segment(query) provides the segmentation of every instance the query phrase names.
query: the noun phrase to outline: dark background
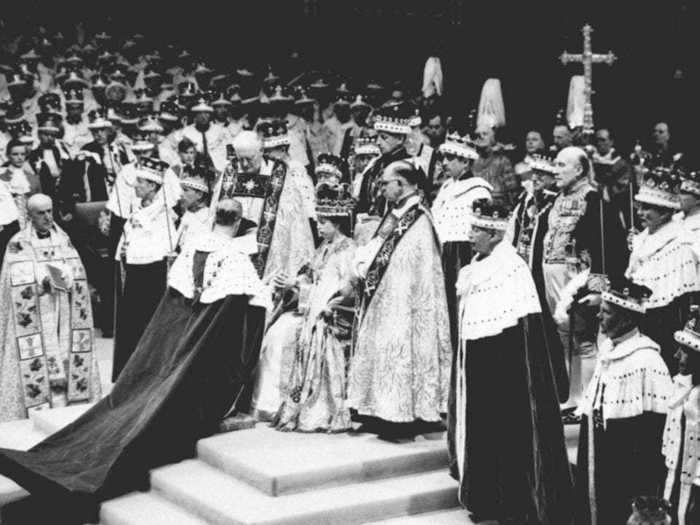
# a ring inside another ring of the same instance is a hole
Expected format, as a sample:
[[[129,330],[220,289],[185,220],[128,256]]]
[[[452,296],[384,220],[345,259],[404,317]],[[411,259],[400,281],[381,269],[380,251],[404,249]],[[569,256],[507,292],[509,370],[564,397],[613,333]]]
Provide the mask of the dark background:
[[[636,138],[647,140],[652,124],[659,119],[671,122],[673,139],[684,149],[694,149],[699,89],[698,23],[700,19],[700,2],[691,0],[560,2],[476,2],[463,0],[260,0],[176,2],[49,2],[26,0],[1,13],[5,26],[13,29],[44,24],[53,28],[63,26],[68,33],[75,23],[82,20],[89,31],[105,30],[117,36],[143,32],[154,45],[175,42],[188,46],[216,66],[230,71],[243,62],[260,71],[269,63],[278,68],[294,49],[300,52],[306,69],[332,69],[360,83],[373,77],[387,84],[400,79],[410,90],[419,90],[425,59],[435,52],[442,58],[447,102],[451,112],[460,117],[476,106],[484,79],[494,76],[502,80],[509,135],[519,141],[528,128],[541,128],[548,141],[557,110],[565,106],[570,75],[582,73],[582,65],[562,66],[558,58],[562,51],[581,52],[582,44],[581,28],[586,21],[594,27],[592,51],[602,53],[612,50],[619,58],[613,66],[594,65],[594,105],[596,126],[612,126],[622,149],[629,148]]]

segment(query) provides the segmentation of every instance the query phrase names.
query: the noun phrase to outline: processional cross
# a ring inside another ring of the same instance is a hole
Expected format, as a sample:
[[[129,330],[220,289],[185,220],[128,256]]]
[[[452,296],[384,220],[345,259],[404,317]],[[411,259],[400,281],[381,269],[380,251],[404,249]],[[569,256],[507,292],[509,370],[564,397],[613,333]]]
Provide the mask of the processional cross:
[[[583,41],[583,52],[580,54],[571,54],[564,50],[560,57],[561,62],[565,65],[572,62],[582,63],[584,68],[584,109],[583,132],[586,135],[592,135],[594,131],[592,100],[593,89],[592,88],[592,65],[595,63],[605,63],[611,66],[617,58],[611,50],[606,54],[594,54],[592,51],[591,34],[594,28],[587,24],[582,27]]]

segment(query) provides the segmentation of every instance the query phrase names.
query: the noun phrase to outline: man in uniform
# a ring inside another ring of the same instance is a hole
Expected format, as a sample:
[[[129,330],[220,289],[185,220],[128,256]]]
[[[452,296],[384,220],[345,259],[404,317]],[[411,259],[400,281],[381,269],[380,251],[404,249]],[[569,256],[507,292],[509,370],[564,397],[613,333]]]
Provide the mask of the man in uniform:
[[[626,236],[618,217],[611,212],[608,205],[590,183],[590,162],[585,152],[578,147],[565,147],[556,157],[556,184],[561,193],[556,198],[547,219],[547,228],[543,242],[542,267],[545,293],[550,311],[555,312],[567,286],[575,277],[580,288],[590,280],[590,286],[599,290],[601,285],[601,274],[619,278],[624,272],[628,257]],[[590,379],[595,365],[597,326],[594,313],[589,307],[570,314],[570,318],[557,324],[570,372],[570,391],[566,415],[573,423],[577,419],[572,416],[584,389]]]

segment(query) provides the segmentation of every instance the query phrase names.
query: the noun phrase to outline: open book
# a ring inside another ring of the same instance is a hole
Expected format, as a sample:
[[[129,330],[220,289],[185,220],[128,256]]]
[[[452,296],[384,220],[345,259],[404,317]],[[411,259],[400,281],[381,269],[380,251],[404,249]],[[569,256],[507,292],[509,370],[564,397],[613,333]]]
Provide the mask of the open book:
[[[66,271],[65,267],[55,265],[51,263],[47,263],[46,266],[51,286],[56,289],[66,292],[70,289],[69,283],[66,279],[65,272]]]

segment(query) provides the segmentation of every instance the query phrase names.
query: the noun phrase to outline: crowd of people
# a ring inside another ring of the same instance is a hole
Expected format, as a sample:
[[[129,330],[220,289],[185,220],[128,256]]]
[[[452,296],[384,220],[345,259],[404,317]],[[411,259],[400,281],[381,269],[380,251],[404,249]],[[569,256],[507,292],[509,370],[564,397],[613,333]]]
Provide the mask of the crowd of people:
[[[679,523],[700,523],[700,475],[695,448],[700,434],[700,184],[700,162],[674,149],[668,122],[654,124],[649,143],[628,153],[616,150],[612,128],[592,130],[557,122],[550,136],[529,130],[522,149],[499,142],[499,116],[481,108],[473,118],[451,116],[443,98],[439,60],[430,58],[421,94],[372,82],[362,84],[311,72],[276,74],[273,70],[213,69],[186,49],[152,46],[142,34],[120,40],[103,32],[71,40],[43,29],[8,42],[0,75],[0,342],[0,421],[25,418],[33,411],[87,401],[98,402],[83,417],[27,452],[0,450],[0,471],[42,497],[70,499],[76,519],[87,519],[102,500],[146,485],[148,468],[192,455],[197,440],[218,430],[222,422],[246,413],[283,431],[376,433],[383,440],[400,443],[447,429],[451,473],[459,482],[459,500],[478,519],[510,524],[626,523]],[[113,391],[102,399],[93,329],[114,338]],[[564,425],[580,425],[578,459],[573,469],[566,454]]]

